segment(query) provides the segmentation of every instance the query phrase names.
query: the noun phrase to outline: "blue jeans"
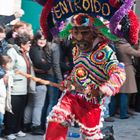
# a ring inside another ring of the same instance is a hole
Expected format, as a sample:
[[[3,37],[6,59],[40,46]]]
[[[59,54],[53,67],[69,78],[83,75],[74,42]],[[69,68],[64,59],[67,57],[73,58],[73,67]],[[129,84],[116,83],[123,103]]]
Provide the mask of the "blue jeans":
[[[46,123],[46,119],[49,114],[54,106],[57,104],[58,100],[59,96],[60,98],[60,93],[59,89],[51,86],[47,86],[47,92],[45,101],[44,106],[42,112],[42,116],[41,121],[43,129],[45,129]],[[47,80],[54,82],[57,82],[57,79],[54,77],[49,75],[48,77],[47,75]]]
[[[128,116],[128,113],[127,115],[128,111],[128,95],[124,93],[120,93],[120,118],[124,118]]]
[[[108,96],[104,97],[107,98],[105,100],[103,112],[104,112],[104,116],[103,117],[105,118],[110,117],[109,110],[109,105],[111,98],[112,97],[106,97]]]
[[[42,108],[43,108],[46,95],[46,93],[47,89],[45,85],[37,85],[36,88],[36,93],[29,93],[28,96],[28,102],[24,112],[24,123],[27,124],[32,123],[33,126],[40,126],[41,124],[41,120]]]
[[[0,111],[0,138],[1,136],[2,128],[3,124],[4,114],[3,115]]]
[[[114,116],[116,112],[116,96],[112,96],[111,99],[109,106],[109,110],[110,116]]]
[[[119,96],[119,100],[120,114],[120,118],[124,118],[128,116],[127,111],[128,113],[128,95],[125,93],[119,93],[117,96]],[[116,112],[116,105],[117,107],[116,102],[116,98],[118,97],[114,96],[113,97],[112,95],[111,100],[109,107],[110,112],[110,116],[114,116]]]

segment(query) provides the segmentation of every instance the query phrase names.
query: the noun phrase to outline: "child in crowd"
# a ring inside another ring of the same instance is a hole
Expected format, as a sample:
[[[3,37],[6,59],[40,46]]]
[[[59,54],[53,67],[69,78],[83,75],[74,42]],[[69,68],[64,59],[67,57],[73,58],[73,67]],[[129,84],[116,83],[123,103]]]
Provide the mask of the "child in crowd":
[[[10,88],[8,87],[12,86],[11,81],[12,81],[10,75],[9,77],[9,73],[11,66],[11,61],[12,61],[10,57],[6,55],[0,55],[0,66],[5,72],[5,73],[4,77],[0,79],[0,140],[2,140],[1,138],[2,128],[4,116],[5,111],[7,111],[12,112],[11,108],[10,97],[11,99],[10,94]]]

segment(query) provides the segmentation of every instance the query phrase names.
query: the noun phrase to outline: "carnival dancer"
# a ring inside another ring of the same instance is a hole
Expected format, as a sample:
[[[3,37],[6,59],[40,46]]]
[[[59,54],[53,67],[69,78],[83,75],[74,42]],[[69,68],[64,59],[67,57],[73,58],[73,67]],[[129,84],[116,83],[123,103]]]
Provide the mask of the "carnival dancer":
[[[72,124],[74,121],[78,123],[85,139],[95,140],[99,140],[103,138],[100,129],[102,126],[101,119],[102,121],[102,114],[101,116],[103,101],[104,103],[104,96],[110,96],[114,95],[118,93],[119,89],[125,81],[125,76],[124,65],[118,62],[114,53],[112,49],[108,45],[106,41],[100,36],[95,29],[91,28],[94,20],[86,14],[78,14],[72,18],[72,26],[73,24],[72,32],[72,36],[77,46],[74,49],[74,63],[75,65],[70,75],[61,84],[60,89],[64,89],[63,94],[58,103],[53,109],[48,118],[48,124],[46,132],[46,140],[61,140],[61,139],[65,140],[67,134],[68,126]],[[75,90],[71,92],[71,85],[75,85]]]
[[[125,76],[124,65],[117,60],[115,54],[108,44],[106,38],[113,41],[117,41],[120,40],[116,37],[125,38],[129,43],[134,44],[138,42],[138,36],[139,26],[137,17],[131,9],[134,3],[134,0],[98,0],[94,1],[88,0],[78,0],[80,1],[72,0],[35,0],[44,6],[41,16],[41,26],[47,39],[51,32],[53,36],[57,34],[57,32],[60,28],[58,26],[60,22],[65,20],[71,16],[71,23],[62,31],[58,33],[61,37],[68,36],[70,32],[75,43],[75,47],[73,53],[74,67],[70,75],[61,83],[59,88],[63,91],[62,96],[57,104],[50,113],[48,117],[48,122],[46,132],[46,140],[65,140],[67,133],[69,125],[73,124],[73,122],[77,122],[83,135],[84,140],[99,140],[104,139],[100,129],[102,126],[102,110],[104,102],[105,96],[110,96],[114,95],[119,92],[120,87],[122,86],[125,80]],[[100,17],[109,20],[109,29],[101,22]],[[58,30],[54,30],[57,26]]]

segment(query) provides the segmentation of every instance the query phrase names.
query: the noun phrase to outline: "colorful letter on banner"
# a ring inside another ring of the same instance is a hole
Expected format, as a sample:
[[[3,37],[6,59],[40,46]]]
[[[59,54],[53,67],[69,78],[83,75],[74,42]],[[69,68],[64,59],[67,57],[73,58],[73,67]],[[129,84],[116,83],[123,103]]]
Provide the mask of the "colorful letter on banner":
[[[101,16],[106,19],[109,20],[117,10],[117,9],[111,6],[109,2],[109,0],[55,0],[54,9],[53,7],[54,13],[54,18],[58,21],[62,21],[71,16],[78,13],[87,13],[95,17],[96,15]]]

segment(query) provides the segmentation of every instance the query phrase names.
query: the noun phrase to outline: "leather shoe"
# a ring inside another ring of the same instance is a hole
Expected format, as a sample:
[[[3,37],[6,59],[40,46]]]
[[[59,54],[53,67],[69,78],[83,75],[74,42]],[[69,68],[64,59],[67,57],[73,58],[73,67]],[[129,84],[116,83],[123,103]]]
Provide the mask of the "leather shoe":
[[[105,120],[103,121],[108,122],[114,122],[115,121],[112,117],[108,117],[103,119]]]
[[[126,116],[124,117],[120,117],[120,119],[128,119],[129,117],[130,116]]]
[[[44,135],[45,132],[41,129],[41,126],[32,126],[32,130],[31,134],[34,135]]]

